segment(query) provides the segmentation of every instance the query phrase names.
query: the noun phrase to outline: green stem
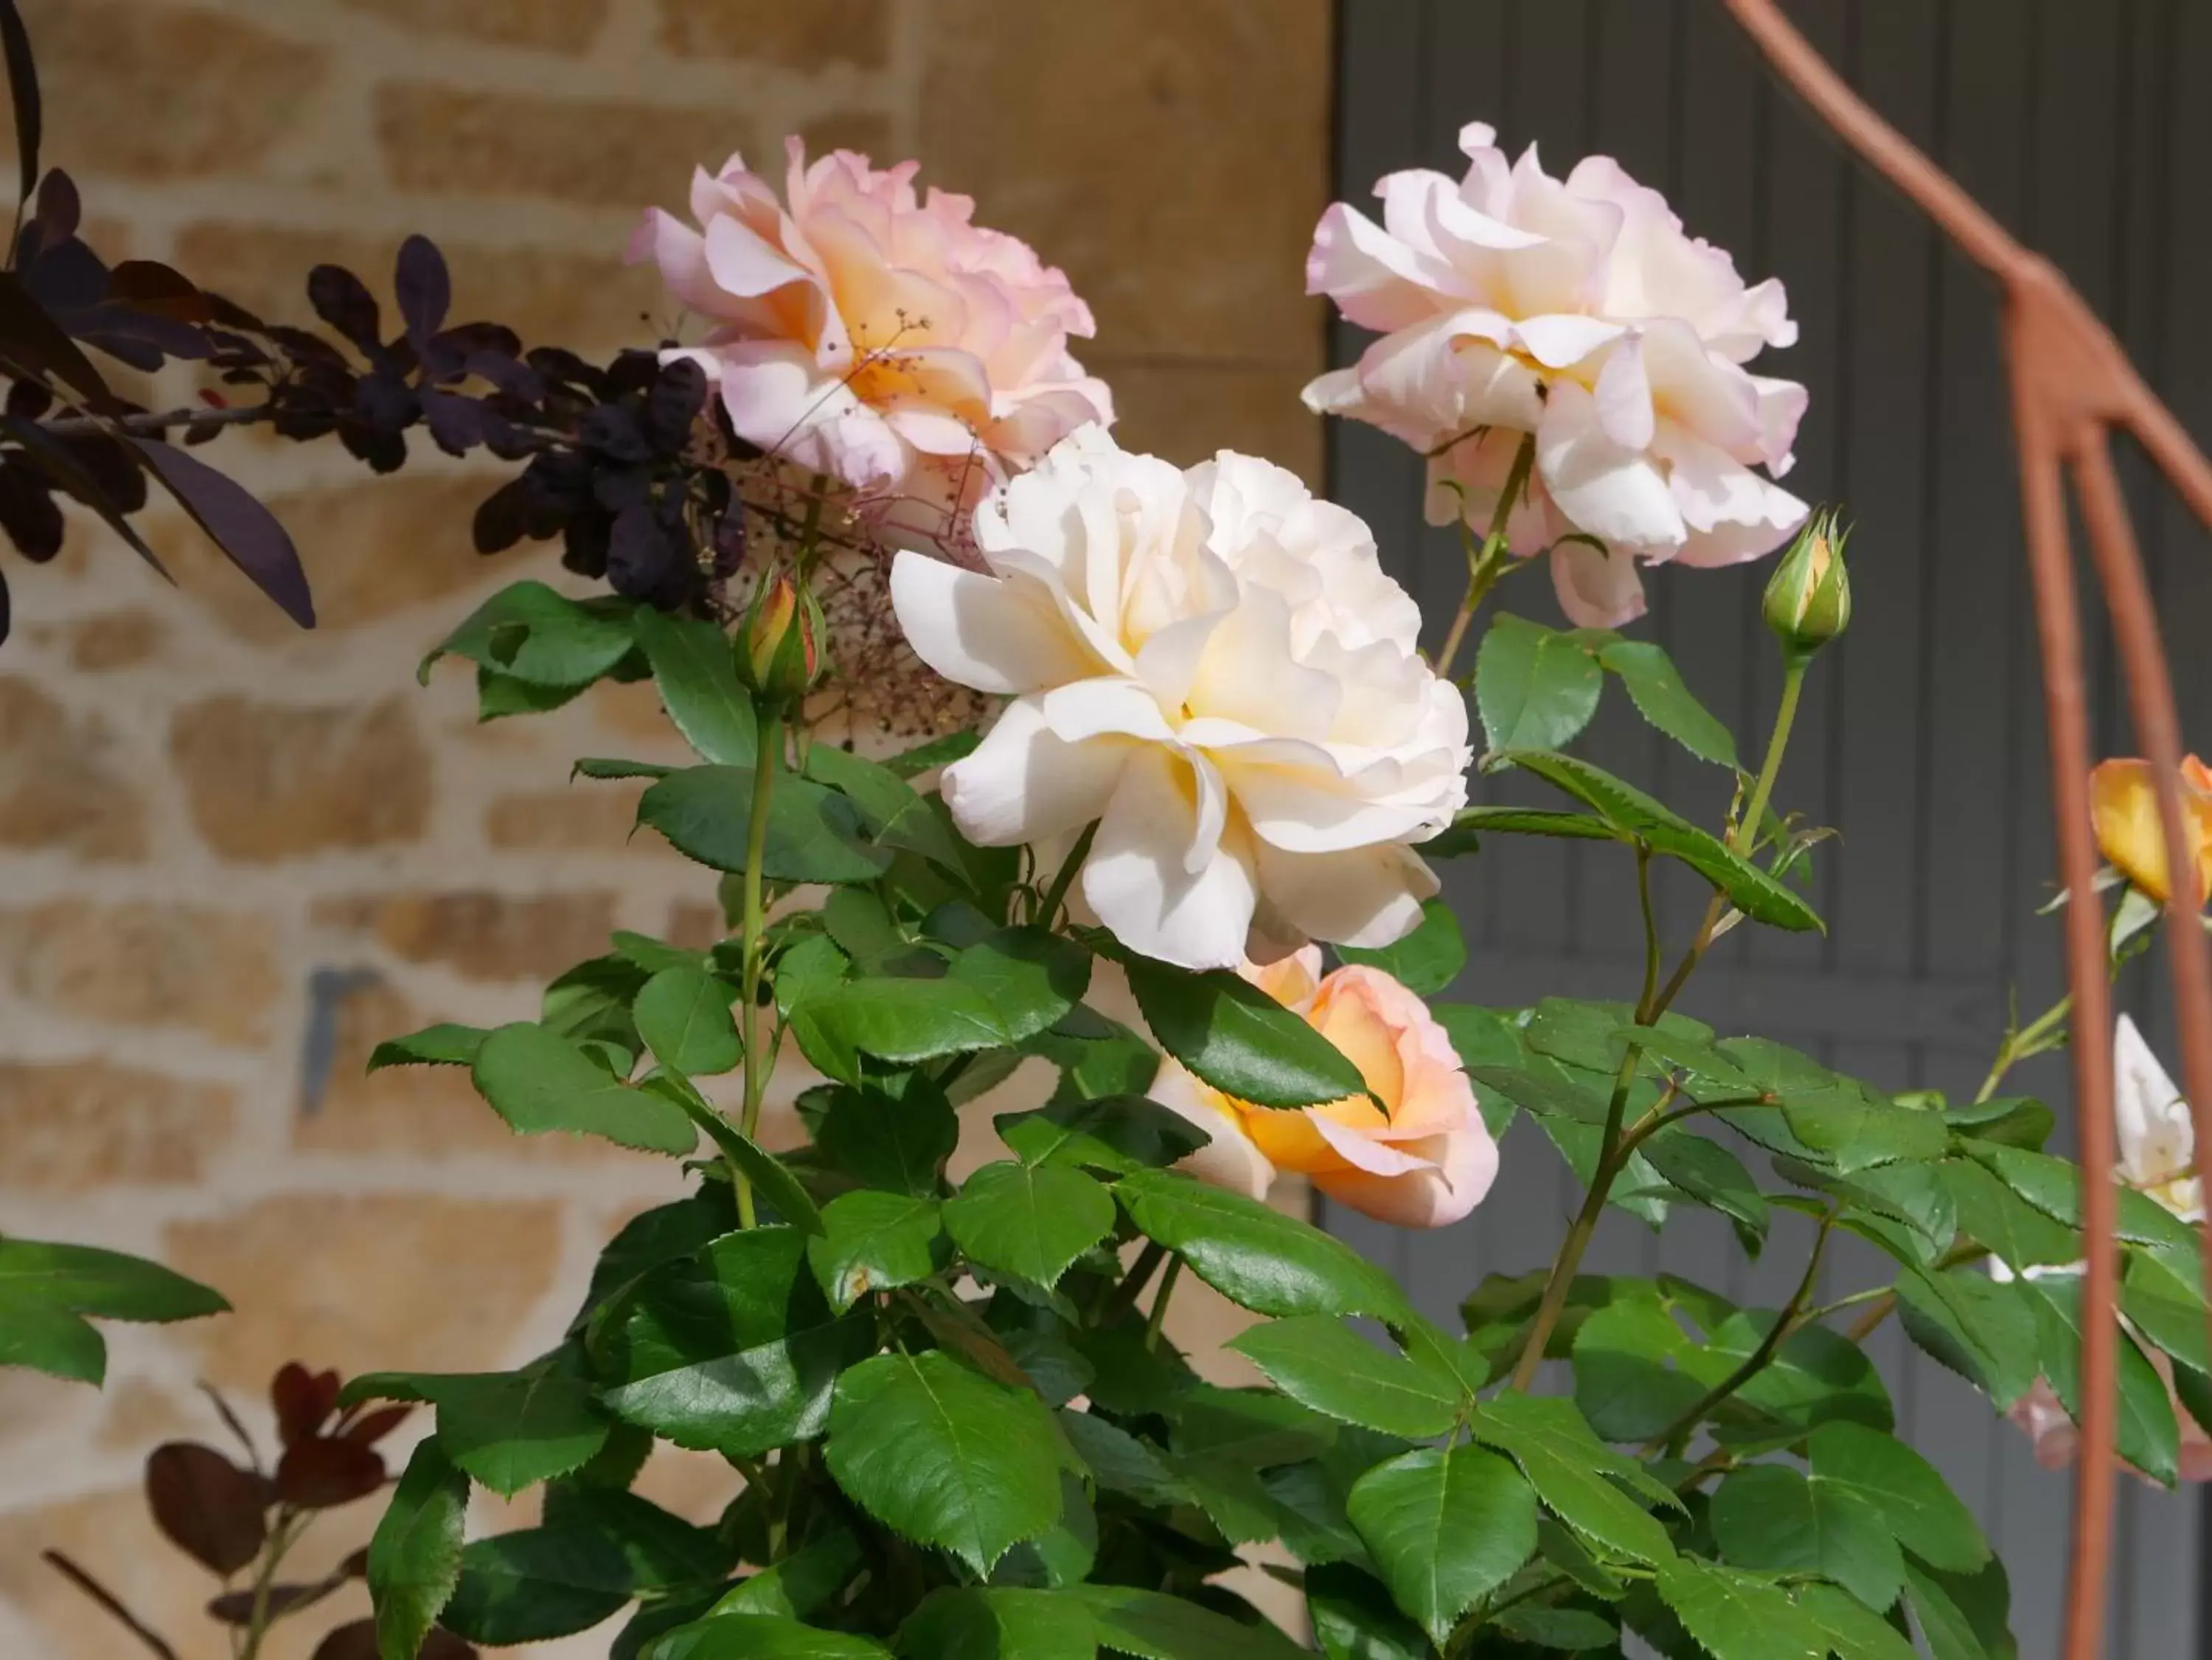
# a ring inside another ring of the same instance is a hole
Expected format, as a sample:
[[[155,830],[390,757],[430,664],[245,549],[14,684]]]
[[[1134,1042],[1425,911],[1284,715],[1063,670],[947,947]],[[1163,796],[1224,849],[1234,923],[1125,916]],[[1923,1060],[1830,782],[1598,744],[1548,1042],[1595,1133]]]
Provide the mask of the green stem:
[[[1170,1257],[1148,1315],[1143,1345],[1149,1351],[1156,1348],[1164,1329],[1170,1300],[1182,1272],[1183,1259],[1179,1255]]]
[[[1534,459],[1534,435],[1523,435],[1492,515],[1490,528],[1480,549],[1470,560],[1468,585],[1437,659],[1434,670],[1439,677],[1449,678],[1450,667],[1484,597],[1505,572],[1509,557],[1506,548],[1509,522],[1516,496],[1523,494]]]
[[[1652,1007],[1657,991],[1661,946],[1655,915],[1650,880],[1652,850],[1647,843],[1638,841],[1635,851],[1638,900],[1644,940],[1644,972],[1636,1017],[1638,1024],[1648,1024],[1657,1017]]]
[[[2040,1052],[2044,1039],[2066,1019],[2071,1009],[2072,997],[2070,991],[2027,1027],[2008,1032],[1987,1075],[1974,1098],[1976,1103],[1985,1102],[1994,1096],[1997,1088],[2014,1064],[2033,1054]]]
[[[1775,723],[1751,799],[1741,819],[1730,827],[1725,841],[1729,851],[1745,857],[1755,844],[1794,725],[1810,653],[1785,653],[1784,680]],[[1650,1009],[1651,1020],[1671,1006],[1714,939],[1725,906],[1724,896],[1717,891],[1710,900],[1699,930]]]
[[[1627,1157],[1621,1148],[1626,1100],[1643,1053],[1641,1044],[1632,1041],[1627,1046],[1615,1079],[1599,1155],[1588,1192],[1547,1281],[1528,1338],[1511,1378],[1511,1387],[1526,1391],[1544,1360],[1544,1349],[1563,1310],[1574,1275],[1601,1217],[1612,1185]]]
[[[757,712],[757,743],[743,885],[744,924],[741,989],[744,1024],[744,1098],[741,1129],[749,1140],[757,1139],[763,1100],[774,1063],[774,1054],[763,1054],[759,1037],[759,1001],[763,956],[764,912],[763,899],[763,869],[773,791],[773,780],[782,742],[780,714],[775,704],[764,700]],[[741,1228],[750,1229],[757,1221],[751,1184],[744,1172],[732,1168]]]
[[[1812,659],[1810,654],[1791,652],[1784,657],[1784,679],[1773,730],[1746,813],[1730,833],[1728,843],[1730,851],[1744,856],[1756,841],[1797,713],[1805,675]]]
[[[240,1652],[241,1660],[256,1660],[270,1624],[270,1602],[278,1568],[293,1545],[305,1530],[310,1518],[294,1515],[287,1510],[281,1510],[271,1530],[253,1582],[250,1613]]]
[[[1109,1296],[1099,1312],[1103,1321],[1133,1306],[1153,1273],[1168,1253],[1167,1247],[1149,1239],[1122,1281]]]
[[[1094,819],[1083,830],[1055,875],[1035,919],[1048,928],[1055,926],[1059,912],[1093,843],[1101,821]]]
[[[1769,1366],[1785,1341],[1813,1317],[1806,1313],[1837,1215],[1832,1210],[1823,1215],[1802,1280],[1759,1345],[1741,1365],[1682,1413],[1666,1429],[1646,1443],[1643,1451],[1645,1457],[1693,1429],[1716,1407],[1731,1396]]]
[[[1880,1327],[1897,1306],[1898,1300],[1894,1289],[1882,1292],[1863,1316],[1845,1331],[1846,1337],[1854,1343],[1861,1343]],[[1938,1272],[1978,1260],[1990,1254],[1985,1247],[1968,1240],[1955,1245],[1939,1260],[1932,1271]],[[1854,1300],[1846,1299],[1833,1306],[1839,1306]]]

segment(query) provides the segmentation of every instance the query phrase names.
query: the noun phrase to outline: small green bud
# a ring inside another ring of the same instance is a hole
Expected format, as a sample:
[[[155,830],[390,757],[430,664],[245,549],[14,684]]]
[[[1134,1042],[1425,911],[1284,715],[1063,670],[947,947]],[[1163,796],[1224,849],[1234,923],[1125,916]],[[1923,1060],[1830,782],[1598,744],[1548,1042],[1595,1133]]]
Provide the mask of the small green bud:
[[[1765,592],[1762,615],[1781,641],[1785,653],[1812,653],[1846,629],[1852,603],[1844,554],[1849,530],[1838,524],[1833,511],[1824,511],[1808,521],[1776,567]]]
[[[738,665],[740,677],[755,694],[783,703],[802,697],[814,685],[819,669],[819,645],[823,620],[812,595],[796,589],[787,578],[780,576],[758,586],[747,612],[739,639]]]

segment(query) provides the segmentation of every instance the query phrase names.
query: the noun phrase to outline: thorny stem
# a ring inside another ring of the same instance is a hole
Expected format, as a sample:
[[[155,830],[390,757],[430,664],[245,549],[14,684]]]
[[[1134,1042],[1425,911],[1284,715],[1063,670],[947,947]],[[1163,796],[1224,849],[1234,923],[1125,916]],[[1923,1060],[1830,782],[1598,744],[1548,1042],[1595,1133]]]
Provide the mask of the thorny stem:
[[[1054,927],[1061,906],[1090,851],[1099,827],[1100,821],[1093,820],[1082,831],[1055,875],[1034,920],[1047,927]]]
[[[1784,684],[1774,725],[1751,798],[1741,818],[1730,827],[1725,842],[1730,851],[1745,857],[1757,840],[1795,722],[1806,671],[1811,661],[1811,654],[1794,652],[1785,656]],[[1717,891],[1710,900],[1699,930],[1659,996],[1653,1015],[1670,1006],[1713,941],[1726,904],[1723,894]]]
[[[763,952],[763,867],[772,797],[774,774],[781,745],[781,724],[775,703],[763,699],[757,715],[757,743],[743,890],[744,923],[741,993],[744,1013],[744,1099],[741,1128],[747,1139],[756,1138],[766,1087],[774,1063],[773,1054],[763,1055],[759,1039],[759,1000]],[[751,1228],[757,1221],[751,1184],[742,1172],[732,1170],[741,1228]]]
[[[1638,840],[1635,849],[1638,900],[1644,941],[1644,969],[1642,987],[1637,1008],[1637,1020],[1639,1024],[1648,1023],[1656,1017],[1652,1007],[1657,991],[1661,944],[1654,912],[1650,878],[1652,851],[1649,844]]]
[[[1492,515],[1490,528],[1480,549],[1470,561],[1468,585],[1437,659],[1434,670],[1440,678],[1449,678],[1451,665],[1483,598],[1504,573],[1509,557],[1506,548],[1509,523],[1516,496],[1523,494],[1534,457],[1534,435],[1523,435]]]
[[[1784,1342],[1812,1318],[1806,1312],[1838,1213],[1832,1210],[1823,1215],[1801,1281],[1759,1343],[1740,1366],[1681,1413],[1668,1427],[1646,1443],[1642,1453],[1646,1457],[1695,1427],[1710,1411],[1737,1392],[1770,1364]]]
[[[1641,1045],[1632,1041],[1627,1046],[1615,1079],[1599,1156],[1583,1205],[1575,1219],[1547,1281],[1528,1338],[1511,1378],[1514,1390],[1527,1390],[1544,1358],[1544,1350],[1562,1311],[1578,1265],[1601,1215],[1613,1183],[1626,1158],[1620,1147],[1626,1100],[1643,1053]]]
[[[1156,1241],[1148,1241],[1133,1263],[1121,1283],[1109,1297],[1100,1312],[1103,1318],[1109,1318],[1131,1306],[1167,1253],[1167,1248]]]
[[[87,436],[118,433],[158,433],[179,426],[206,427],[249,424],[272,418],[278,412],[273,403],[229,407],[204,406],[115,415],[70,415],[40,421],[36,424],[51,435],[60,437]]]
[[[2045,1049],[2044,1039],[2066,1019],[2071,1009],[2073,998],[2069,991],[2026,1027],[2008,1031],[1989,1071],[1973,1100],[1978,1104],[1990,1100],[2013,1065]]]
[[[1550,1273],[1525,1346],[1512,1375],[1511,1387],[1526,1390],[1542,1362],[1544,1349],[1561,1313],[1575,1274],[1602,1212],[1613,1184],[1637,1144],[1662,1125],[1659,1118],[1648,1118],[1632,1136],[1622,1134],[1626,1102],[1643,1053],[1640,1043],[1627,1044],[1609,1103],[1600,1152],[1587,1195]],[[1754,844],[1794,724],[1809,655],[1792,653],[1785,660],[1784,681],[1773,729],[1746,815],[1729,828],[1726,844],[1741,857]],[[1697,936],[1664,986],[1638,1004],[1638,1025],[1652,1025],[1672,1005],[1710,944],[1722,913],[1724,899],[1717,891]],[[1524,441],[1508,492],[1524,476],[1533,442]],[[1504,525],[1502,513],[1493,525],[1493,536]]]
[[[1156,1349],[1164,1328],[1170,1300],[1182,1272],[1183,1260],[1179,1255],[1170,1257],[1149,1312],[1143,1344],[1148,1351]]]

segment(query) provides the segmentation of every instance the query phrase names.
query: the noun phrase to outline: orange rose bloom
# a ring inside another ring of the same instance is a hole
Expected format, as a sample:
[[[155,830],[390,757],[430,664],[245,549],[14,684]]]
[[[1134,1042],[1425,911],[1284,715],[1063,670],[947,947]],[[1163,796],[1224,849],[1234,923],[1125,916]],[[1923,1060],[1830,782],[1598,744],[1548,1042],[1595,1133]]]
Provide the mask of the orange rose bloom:
[[[1261,1197],[1279,1172],[1304,1173],[1324,1195],[1365,1215],[1405,1227],[1440,1227],[1461,1219],[1486,1195],[1498,1171],[1498,1148],[1478,1112],[1474,1094],[1447,1035],[1419,998],[1389,975],[1370,967],[1348,966],[1321,978],[1318,951],[1310,948],[1272,966],[1246,969],[1247,978],[1297,1012],[1350,1058],[1389,1113],[1363,1095],[1294,1111],[1255,1106],[1210,1087],[1171,1059],[1164,1060],[1153,1098],[1206,1130],[1212,1140],[1182,1166],[1202,1179]]]
[[[2100,763],[2090,774],[2090,791],[2094,832],[2102,855],[2142,892],[2163,903],[2172,892],[2152,764],[2142,759],[2116,759]],[[2212,769],[2192,754],[2182,763],[2181,779],[2185,821],[2197,866],[2196,895],[2200,905],[2212,888]]]

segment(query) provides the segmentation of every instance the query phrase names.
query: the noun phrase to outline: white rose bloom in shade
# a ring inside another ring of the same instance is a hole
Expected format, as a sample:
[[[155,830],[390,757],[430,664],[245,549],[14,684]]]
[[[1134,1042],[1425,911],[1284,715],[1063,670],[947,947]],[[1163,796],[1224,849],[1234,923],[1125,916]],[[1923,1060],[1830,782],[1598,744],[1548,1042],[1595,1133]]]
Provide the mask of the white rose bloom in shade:
[[[1808,397],[1802,385],[1751,374],[1742,367],[1765,346],[1787,347],[1797,336],[1778,281],[1746,287],[1725,251],[1688,236],[1664,200],[1604,156],[1584,159],[1562,181],[1546,173],[1533,146],[1510,163],[1487,124],[1470,124],[1459,136],[1471,166],[1462,182],[1425,169],[1394,173],[1378,182],[1382,225],[1346,203],[1331,204],[1318,223],[1307,266],[1307,292],[1331,297],[1349,321],[1382,334],[1354,366],[1319,377],[1304,391],[1310,407],[1376,425],[1429,457],[1431,523],[1460,518],[1486,532],[1524,437],[1534,435],[1534,470],[1509,521],[1509,550],[1523,557],[1549,550],[1561,607],[1583,626],[1617,626],[1644,609],[1637,559],[1711,566],[1754,558],[1781,546],[1806,516],[1807,506],[1753,470],[1783,475]]]
[[[891,570],[891,597],[905,634],[923,661],[955,682],[1014,699],[980,747],[943,774],[942,794],[962,832],[980,845],[1066,845],[1097,821],[1079,893],[1103,924],[1133,951],[1194,969],[1276,959],[1310,939],[1375,946],[1408,932],[1437,881],[1410,845],[1440,832],[1464,801],[1469,753],[1464,700],[1416,654],[1417,607],[1380,568],[1372,535],[1355,515],[1313,496],[1293,475],[1265,461],[1228,452],[1190,470],[1120,450],[1095,426],[1076,433],[978,506],[974,530],[985,573],[903,553]]]

